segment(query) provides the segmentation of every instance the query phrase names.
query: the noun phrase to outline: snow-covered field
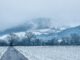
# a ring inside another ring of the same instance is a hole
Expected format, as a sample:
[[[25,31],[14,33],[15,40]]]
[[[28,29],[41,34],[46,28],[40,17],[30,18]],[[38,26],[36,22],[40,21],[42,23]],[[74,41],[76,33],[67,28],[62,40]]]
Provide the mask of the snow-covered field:
[[[8,47],[0,47],[0,59],[2,57],[5,52],[6,52]]]
[[[21,47],[14,47],[19,51],[26,57],[30,60],[80,60],[80,46],[51,46],[47,47],[49,46],[43,47],[45,46],[41,47],[37,46],[38,47],[23,47],[19,46]]]

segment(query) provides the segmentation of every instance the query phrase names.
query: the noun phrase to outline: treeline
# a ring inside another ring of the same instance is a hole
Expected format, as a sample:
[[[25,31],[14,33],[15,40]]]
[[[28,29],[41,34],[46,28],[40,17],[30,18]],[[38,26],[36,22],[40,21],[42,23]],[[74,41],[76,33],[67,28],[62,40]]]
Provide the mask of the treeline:
[[[4,40],[0,40],[0,46],[48,46],[61,45],[80,45],[80,35],[75,33],[73,33],[66,37],[62,37],[60,38],[54,37],[53,39],[49,40],[45,41],[47,40],[43,40],[39,39],[33,34],[29,32],[30,33],[26,33],[24,38],[20,39],[21,38],[16,35],[17,34],[10,33],[9,36],[8,35],[6,41]]]

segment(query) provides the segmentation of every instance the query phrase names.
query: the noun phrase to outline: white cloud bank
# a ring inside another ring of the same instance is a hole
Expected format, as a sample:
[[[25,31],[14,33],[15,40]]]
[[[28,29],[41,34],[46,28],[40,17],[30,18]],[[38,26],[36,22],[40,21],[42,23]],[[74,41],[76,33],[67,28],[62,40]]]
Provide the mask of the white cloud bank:
[[[56,26],[64,25],[68,25],[73,26],[80,25],[80,0],[0,0],[0,28],[1,28],[0,30],[2,30],[16,25],[21,24],[21,23],[26,21],[27,20],[40,17],[43,17],[52,19],[53,21],[52,25],[58,25]]]

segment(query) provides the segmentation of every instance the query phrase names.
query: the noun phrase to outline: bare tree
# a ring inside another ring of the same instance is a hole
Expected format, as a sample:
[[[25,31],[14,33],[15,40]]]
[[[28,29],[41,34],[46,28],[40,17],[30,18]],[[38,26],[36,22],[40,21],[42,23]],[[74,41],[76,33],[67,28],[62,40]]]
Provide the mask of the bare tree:
[[[9,43],[9,45],[12,46],[17,42],[18,38],[18,36],[13,33],[10,33],[8,37],[7,36]]]

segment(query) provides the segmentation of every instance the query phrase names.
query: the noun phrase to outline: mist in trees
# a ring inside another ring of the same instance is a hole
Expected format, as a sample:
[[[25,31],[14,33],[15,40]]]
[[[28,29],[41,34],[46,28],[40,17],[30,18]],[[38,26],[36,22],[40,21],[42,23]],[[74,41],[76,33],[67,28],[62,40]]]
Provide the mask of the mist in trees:
[[[37,37],[37,36],[30,32],[26,32],[25,35],[25,37],[21,39],[15,34],[14,33],[10,33],[7,37],[7,41],[8,39],[7,43],[5,40],[0,40],[0,46],[48,46],[61,45],[80,45],[80,35],[75,33],[70,34],[69,36],[65,36],[61,38],[55,37],[54,37],[50,40],[42,40],[38,38]]]

